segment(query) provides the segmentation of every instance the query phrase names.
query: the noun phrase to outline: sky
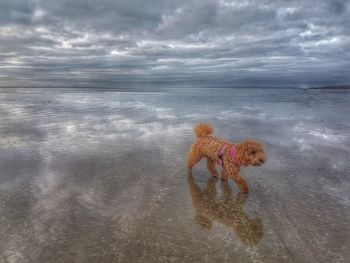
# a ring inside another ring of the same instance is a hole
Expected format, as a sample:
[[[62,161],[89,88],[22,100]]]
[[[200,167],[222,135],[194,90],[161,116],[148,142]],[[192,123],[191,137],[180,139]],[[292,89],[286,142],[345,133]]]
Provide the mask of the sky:
[[[179,86],[183,85],[241,87],[302,87],[346,84],[350,84],[350,0],[277,0],[273,1],[259,0],[96,0],[0,0],[0,86],[81,87],[126,87],[134,85],[150,85]]]

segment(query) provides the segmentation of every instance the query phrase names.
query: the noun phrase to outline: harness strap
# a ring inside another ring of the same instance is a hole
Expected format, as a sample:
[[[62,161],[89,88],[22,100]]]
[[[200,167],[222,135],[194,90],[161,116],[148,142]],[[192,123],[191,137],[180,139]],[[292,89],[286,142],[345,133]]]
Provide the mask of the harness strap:
[[[217,164],[221,166],[222,168],[223,166],[223,157],[224,151],[227,146],[228,145],[224,145],[221,149],[219,153],[218,154]]]
[[[229,150],[230,157],[233,162],[238,166],[240,166],[239,160],[238,162],[236,159],[236,153],[237,153],[235,145],[232,145]],[[223,159],[224,151],[228,145],[224,145],[221,149],[219,153],[218,152],[217,164],[223,167],[224,163],[223,164]]]
[[[235,145],[232,145],[230,148],[230,156],[232,161],[238,166],[240,166],[240,164],[238,160],[236,159],[236,155],[237,151]]]

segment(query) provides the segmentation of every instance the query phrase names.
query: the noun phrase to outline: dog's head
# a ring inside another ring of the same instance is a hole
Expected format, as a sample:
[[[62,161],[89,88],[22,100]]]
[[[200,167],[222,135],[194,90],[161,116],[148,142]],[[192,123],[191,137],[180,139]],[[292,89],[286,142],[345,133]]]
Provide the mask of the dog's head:
[[[236,148],[237,148],[237,158],[241,165],[246,166],[252,165],[253,166],[261,166],[265,161],[266,160],[265,155],[263,148],[263,146],[259,143],[255,141],[245,141],[243,142],[238,144]]]

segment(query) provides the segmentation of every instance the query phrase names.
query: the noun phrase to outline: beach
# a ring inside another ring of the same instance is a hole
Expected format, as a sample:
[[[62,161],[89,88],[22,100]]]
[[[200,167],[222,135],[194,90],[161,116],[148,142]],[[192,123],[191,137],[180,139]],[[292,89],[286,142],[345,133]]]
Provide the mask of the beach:
[[[0,88],[0,262],[268,262],[348,262],[350,258],[350,181],[349,173],[350,139],[349,129],[350,95],[349,90],[265,89],[160,89],[150,92],[139,90],[128,92],[110,89]],[[199,122],[208,122],[215,128],[214,135],[235,142],[251,138],[263,143],[266,154],[266,163],[260,167],[243,167],[241,173],[248,183],[250,191],[248,195],[242,195],[231,180],[227,184],[212,178],[206,168],[206,163],[202,160],[189,176],[186,169],[187,152],[195,138],[192,128]]]

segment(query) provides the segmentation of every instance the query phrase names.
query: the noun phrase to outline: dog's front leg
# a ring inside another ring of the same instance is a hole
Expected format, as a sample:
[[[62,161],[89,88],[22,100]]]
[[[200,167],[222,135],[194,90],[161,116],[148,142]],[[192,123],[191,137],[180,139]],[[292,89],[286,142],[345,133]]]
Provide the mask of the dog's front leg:
[[[221,180],[227,182],[228,178],[228,174],[226,170],[227,169],[222,169],[221,174]]]
[[[239,168],[233,167],[235,166],[228,165],[226,166],[224,166],[224,174],[227,174],[227,176],[231,177],[236,183],[240,190],[245,193],[248,193],[248,186],[246,182],[239,174]]]
[[[237,174],[236,174],[232,177],[234,181],[235,181],[239,188],[243,193],[248,193],[249,189],[248,190],[248,186],[246,182],[239,174],[238,172]]]

